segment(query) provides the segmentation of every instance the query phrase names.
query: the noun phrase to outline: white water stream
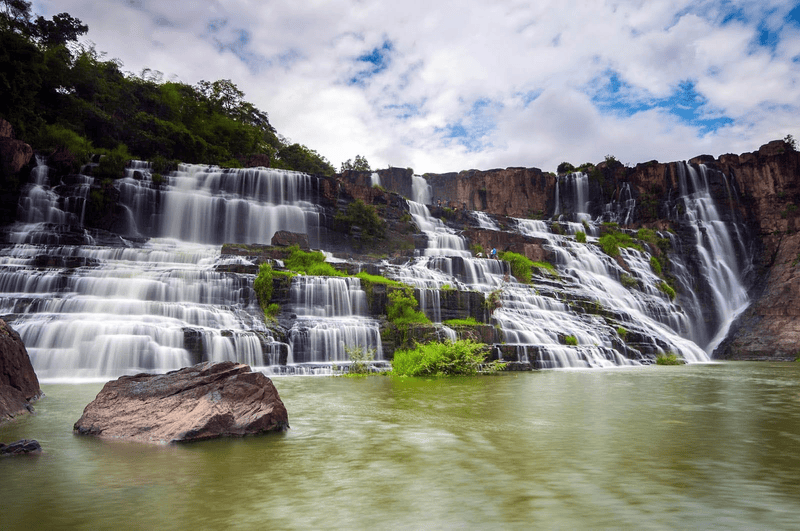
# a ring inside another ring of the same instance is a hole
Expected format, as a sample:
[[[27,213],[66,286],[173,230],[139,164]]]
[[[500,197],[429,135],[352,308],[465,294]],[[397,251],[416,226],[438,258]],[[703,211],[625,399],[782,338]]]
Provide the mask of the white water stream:
[[[291,311],[295,316],[287,344],[276,341],[265,326],[252,289],[253,275],[226,272],[225,265],[251,265],[245,259],[219,256],[222,242],[267,243],[278,229],[306,233],[313,247],[321,246],[316,178],[301,173],[259,169],[231,170],[184,164],[161,183],[154,182],[147,163],[134,163],[125,178],[116,183],[127,212],[128,238],[83,230],[82,221],[93,178],[79,175],[67,183],[49,183],[46,166],[39,166],[20,203],[20,221],[9,229],[10,244],[0,250],[0,312],[25,340],[37,373],[44,379],[106,378],[143,371],[166,371],[202,360],[235,360],[281,373],[293,366],[347,361],[349,348],[374,349],[377,359],[383,358],[378,322],[367,317],[365,296],[358,279],[295,277],[291,289]],[[600,228],[588,215],[588,177],[574,173],[559,186],[577,210],[554,231],[551,222],[519,219],[509,230],[544,240],[559,275],[536,269],[532,285],[514,278],[506,261],[474,257],[464,236],[430,214],[431,190],[423,177],[413,176],[414,201],[408,201],[411,216],[428,241],[406,265],[384,265],[384,274],[416,287],[422,309],[434,322],[442,322],[441,290],[451,288],[499,294],[500,305],[490,316],[502,335],[501,350],[541,368],[600,367],[634,364],[645,359],[640,348],[650,353],[672,351],[693,362],[703,362],[748,302],[736,256],[743,243],[735,227],[721,221],[708,190],[707,169],[685,165],[680,175],[683,221],[694,231],[703,279],[714,299],[707,302],[719,325],[712,330],[701,330],[695,321],[703,306],[694,293],[682,291],[674,304],[657,286],[661,279],[651,270],[649,253],[630,249],[621,250],[628,272],[593,244]],[[628,190],[616,208],[628,220],[635,205]],[[497,223],[484,213],[475,213],[477,226],[497,231]],[[673,265],[679,280],[690,273],[687,265],[676,259]],[[588,233],[588,243],[578,243],[573,235],[580,230]],[[635,280],[636,288],[622,286],[624,275]],[[442,335],[452,338],[456,333],[443,326]]]

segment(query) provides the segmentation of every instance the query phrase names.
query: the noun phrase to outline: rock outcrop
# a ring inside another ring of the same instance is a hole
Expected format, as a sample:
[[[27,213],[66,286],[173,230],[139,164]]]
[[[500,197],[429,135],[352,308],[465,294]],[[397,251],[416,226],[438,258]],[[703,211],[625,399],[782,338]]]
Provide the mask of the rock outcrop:
[[[33,411],[31,403],[41,396],[38,379],[31,364],[27,351],[18,334],[2,320],[0,320],[0,422],[14,417],[19,414]]]
[[[206,362],[162,375],[144,374],[125,376],[107,383],[93,402],[88,405],[74,427],[76,433],[110,439],[122,439],[150,443],[184,442],[231,436],[239,436],[284,430],[289,427],[287,411],[270,379],[258,372],[252,372],[249,366],[232,362]]]
[[[33,156],[33,151],[31,146],[19,140],[13,139],[13,131],[11,125],[4,120],[0,119],[0,163],[3,173],[3,178],[8,178],[17,174],[30,163]]]
[[[30,439],[24,439],[7,445],[0,442],[0,456],[12,456],[36,453],[41,453],[42,449],[40,444],[38,441]]]
[[[793,360],[800,356],[800,232],[800,154],[784,141],[773,141],[761,147],[757,152],[738,155],[723,155],[714,163],[721,171],[734,175],[741,191],[743,208],[757,238],[752,274],[751,305],[734,324],[728,337],[715,352],[715,357],[735,359],[766,359]]]
[[[0,118],[0,219],[9,220],[14,218],[19,197],[19,190],[32,165],[34,165],[32,147],[26,143],[14,138],[13,130],[11,124]]]

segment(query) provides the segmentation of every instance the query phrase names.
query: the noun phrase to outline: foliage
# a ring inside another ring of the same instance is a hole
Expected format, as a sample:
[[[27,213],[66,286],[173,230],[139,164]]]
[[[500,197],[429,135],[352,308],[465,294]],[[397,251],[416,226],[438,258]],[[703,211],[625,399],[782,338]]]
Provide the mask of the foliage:
[[[311,174],[331,176],[335,173],[333,166],[328,162],[326,158],[319,154],[314,150],[303,145],[295,143],[283,147],[278,150],[274,166],[278,168],[289,169],[300,171]]]
[[[551,231],[553,234],[557,234],[559,235],[563,234],[563,230],[561,224],[556,221],[551,224]]]
[[[660,262],[657,257],[651,255],[650,262],[651,267],[656,274],[660,276],[662,273],[662,266]]]
[[[658,284],[658,288],[668,296],[670,300],[674,300],[676,296],[675,290],[670,285],[663,281]]]
[[[276,303],[270,303],[265,310],[265,314],[268,318],[273,319],[274,319],[280,311],[280,305]]]
[[[484,248],[479,244],[475,243],[470,246],[470,251],[471,251],[473,255],[477,256],[479,254],[485,255]]]
[[[677,355],[671,352],[664,354],[659,354],[656,358],[656,364],[661,365],[680,365],[684,364],[684,360],[680,359]]]
[[[342,173],[348,170],[361,171],[371,171],[370,166],[366,158],[360,155],[356,155],[355,160],[349,159],[341,164],[340,172]]]
[[[651,229],[647,228],[641,228],[637,231],[636,238],[638,239],[655,246],[657,242],[657,236],[655,231]]]
[[[303,251],[297,245],[290,247],[290,255],[284,262],[285,266],[290,270],[307,275],[316,276],[347,276],[346,274],[336,269],[330,264],[325,261],[325,257],[323,253],[319,251],[309,252]]]
[[[797,145],[796,141],[793,136],[794,135],[788,134],[784,137],[783,141],[788,147],[791,151],[796,151],[797,149]]]
[[[373,348],[368,349],[364,347],[353,347],[345,346],[345,350],[351,363],[349,370],[349,374],[356,375],[361,375],[370,373],[370,364],[374,359],[376,350]]]
[[[639,244],[635,243],[630,235],[616,230],[612,230],[602,235],[599,239],[598,242],[604,252],[610,256],[615,257],[620,254],[619,248],[626,247],[635,248],[643,252],[643,248]]]
[[[576,336],[572,335],[568,335],[564,337],[564,341],[566,345],[572,346],[576,346],[578,345],[578,341]]]
[[[551,263],[547,262],[540,261],[536,261],[531,263],[532,266],[545,271],[549,274],[555,277],[559,277],[558,271],[556,269]]]
[[[577,231],[575,235],[576,237],[576,241],[580,243],[586,243],[587,239],[586,238],[586,233],[582,231]]]
[[[40,130],[33,143],[37,145],[39,149],[51,152],[59,149],[68,151],[75,157],[77,165],[87,163],[90,159],[91,155],[95,150],[90,141],[69,128],[60,124],[46,124]],[[73,169],[77,171],[79,167]]]
[[[616,331],[619,336],[623,341],[627,340],[628,332],[624,327],[618,326],[616,329]]]
[[[271,264],[264,262],[259,267],[259,271],[253,283],[253,288],[256,293],[258,301],[263,311],[267,314],[270,306],[270,301],[272,297],[273,287],[273,270]]]
[[[526,283],[531,283],[533,262],[523,255],[509,251],[507,251],[500,253],[500,258],[510,264],[512,273],[516,277],[519,282]]]
[[[123,144],[137,158],[150,160],[158,156],[173,160],[238,167],[253,154],[267,154],[276,167],[332,176],[335,170],[324,158],[313,150],[280,137],[270,124],[267,114],[246,101],[243,93],[231,80],[203,81],[194,86],[178,82],[163,82],[161,72],[144,69],[140,76],[123,72],[119,60],[105,60],[92,44],[75,44],[76,39],[87,31],[87,26],[64,12],[47,19],[32,16],[29,2],[22,0],[4,0],[0,13],[0,85],[3,95],[0,99],[0,115],[11,123],[18,137],[39,151],[53,149],[54,137],[82,163],[88,142],[96,149],[112,150]],[[69,130],[78,137],[66,137],[63,130]]]
[[[99,164],[93,171],[93,175],[100,179],[118,179],[124,177],[124,170],[127,163],[133,158],[124,144],[120,144],[113,149],[106,152],[108,153],[101,156]]]
[[[167,173],[178,170],[178,160],[169,160],[159,154],[151,160],[151,173],[157,173],[162,174]]]
[[[380,284],[389,286],[403,288],[408,286],[398,281],[394,280],[378,275],[373,275],[363,271],[359,272],[355,276],[365,282],[375,284]]]
[[[405,326],[412,323],[431,324],[429,318],[422,312],[417,310],[418,304],[410,288],[408,289],[394,291],[388,294],[389,303],[387,307],[387,319],[397,326]]]
[[[366,204],[360,198],[348,205],[345,212],[338,211],[335,217],[334,222],[339,230],[352,233],[353,227],[359,227],[361,230],[361,239],[362,243],[369,243],[377,239],[385,237],[385,225],[378,215],[374,206]]]
[[[460,340],[453,342],[437,342],[419,345],[410,350],[397,350],[394,354],[392,374],[399,376],[439,376],[462,375],[476,375],[482,368],[486,372],[493,372],[501,369],[505,365],[500,362],[494,362],[484,366],[488,349],[487,345],[469,340]]]
[[[499,288],[492,291],[487,295],[485,299],[484,304],[491,314],[495,312],[494,311],[502,306],[501,298],[502,292],[502,288]]]
[[[623,286],[627,288],[634,288],[638,286],[638,282],[635,277],[629,274],[621,274],[620,281]]]
[[[563,162],[558,165],[557,169],[557,173],[560,174],[571,173],[575,171],[575,168],[571,163],[567,162]]]
[[[483,324],[479,322],[473,317],[469,317],[465,319],[454,319],[446,320],[442,323],[448,326],[456,326],[454,327],[463,326],[478,326]]]

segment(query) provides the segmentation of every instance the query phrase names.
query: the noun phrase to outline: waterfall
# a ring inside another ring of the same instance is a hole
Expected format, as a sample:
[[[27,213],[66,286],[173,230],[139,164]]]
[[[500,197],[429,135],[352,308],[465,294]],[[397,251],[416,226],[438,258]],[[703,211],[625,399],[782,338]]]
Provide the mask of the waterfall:
[[[315,178],[296,172],[260,169],[230,170],[198,165],[181,165],[178,170],[157,179],[146,162],[132,161],[124,178],[115,181],[127,219],[131,239],[103,236],[112,246],[96,245],[94,237],[82,225],[93,177],[69,176],[69,182],[49,183],[49,169],[40,161],[20,199],[20,222],[10,227],[9,240],[16,245],[0,249],[0,313],[22,336],[37,374],[43,379],[103,379],[145,371],[164,372],[204,360],[236,360],[261,368],[287,362],[291,356],[291,345],[277,341],[265,327],[252,287],[253,275],[222,272],[230,260],[219,255],[219,242],[268,243],[277,229],[305,232],[313,243],[319,240],[319,225]],[[361,343],[380,347],[376,324],[366,326],[368,339]],[[355,335],[363,323],[354,322]],[[253,265],[241,259],[241,266]]]
[[[201,243],[218,244],[229,242],[268,243],[276,231],[283,230],[308,234],[310,245],[319,247],[319,215],[316,179],[303,173],[259,168],[234,170],[197,165],[181,164],[178,171],[162,177],[165,183],[154,183],[148,168],[139,167],[128,169],[128,176],[118,182],[122,201],[136,216],[135,222],[142,235],[152,237],[163,237]]]
[[[379,325],[377,321],[367,317],[366,293],[361,289],[359,278],[317,277],[298,276],[293,278],[290,294],[291,310],[296,313],[297,318],[289,335],[292,348],[293,363],[349,361],[348,349],[366,349],[374,352],[374,359],[379,360],[383,359]]]
[[[556,178],[555,207],[554,217],[559,219],[566,214],[574,221],[580,222],[591,219],[589,212],[589,179],[588,175],[582,172],[574,172]]]
[[[680,190],[679,206],[682,211],[676,214],[680,222],[689,227],[699,261],[700,275],[695,277],[695,281],[704,284],[711,299],[708,303],[714,313],[710,328],[696,334],[696,340],[711,354],[726,335],[734,319],[749,306],[749,298],[741,280],[742,266],[738,257],[746,255],[744,242],[737,224],[723,221],[710,191],[709,181],[710,171],[703,164],[696,167],[687,163],[680,163],[677,167]],[[697,289],[690,289],[694,311],[698,316],[706,314],[696,294]],[[731,194],[731,188],[726,175],[716,171],[715,176],[723,181],[727,194]],[[686,270],[685,265],[681,264],[682,271]],[[683,279],[684,284],[690,283]]]
[[[302,173],[259,168],[234,170],[183,164],[177,170],[158,177],[147,162],[134,161],[114,186],[119,193],[121,235],[84,227],[87,206],[99,189],[90,176],[69,176],[52,183],[49,169],[40,160],[19,200],[19,220],[6,230],[8,244],[0,247],[0,314],[20,333],[41,379],[109,378],[143,371],[163,372],[205,360],[237,360],[273,373],[317,371],[323,364],[348,363],[350,349],[374,350],[376,360],[384,360],[379,321],[369,318],[365,293],[358,278],[296,276],[292,278],[284,314],[292,317],[285,331],[270,332],[252,288],[256,265],[247,258],[221,256],[219,243],[269,243],[276,230],[306,233],[312,246],[321,246],[319,179]],[[556,212],[560,222],[506,218],[503,230],[533,239],[552,263],[553,271],[535,267],[531,278],[516,278],[508,261],[474,257],[448,210],[430,208],[433,193],[425,177],[412,176],[413,201],[407,201],[412,219],[423,234],[413,258],[379,265],[382,274],[414,287],[422,312],[441,324],[443,292],[449,289],[478,292],[498,303],[484,314],[501,337],[493,352],[542,368],[608,367],[649,362],[655,354],[672,351],[691,362],[704,362],[749,302],[741,280],[744,263],[743,228],[721,217],[712,195],[736,202],[735,189],[725,176],[701,166],[679,164],[676,171],[681,190],[667,202],[680,234],[659,233],[673,245],[671,268],[679,292],[675,302],[658,288],[663,279],[651,268],[651,249],[622,248],[619,261],[604,254],[597,244],[603,226],[590,218],[589,178],[580,172],[562,177],[556,185]],[[629,183],[622,183],[616,201],[604,206],[603,219],[631,223],[636,205]],[[496,220],[482,212],[471,212],[477,225],[504,241]],[[440,337],[454,338],[457,331],[441,326]],[[585,232],[586,243],[577,242],[576,233]],[[714,185],[723,193],[711,195]],[[375,173],[370,182],[380,184]]]

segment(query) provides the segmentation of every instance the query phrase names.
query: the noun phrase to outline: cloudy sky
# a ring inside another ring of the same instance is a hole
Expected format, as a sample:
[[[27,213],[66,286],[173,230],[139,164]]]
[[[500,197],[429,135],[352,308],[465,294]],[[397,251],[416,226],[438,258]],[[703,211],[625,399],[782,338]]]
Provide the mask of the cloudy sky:
[[[317,150],[336,166],[357,154],[365,155],[373,167],[412,167],[419,173],[520,166],[554,170],[559,162],[600,162],[608,154],[625,163],[682,160],[701,154],[741,153],[788,134],[800,138],[800,3],[783,0],[622,0],[618,1],[416,0],[395,1],[363,0],[33,0],[33,12],[47,16],[66,11],[90,26],[86,39],[135,74],[147,68],[192,85],[201,80],[230,79],[244,91],[247,99],[269,114],[272,125],[287,138]]]

